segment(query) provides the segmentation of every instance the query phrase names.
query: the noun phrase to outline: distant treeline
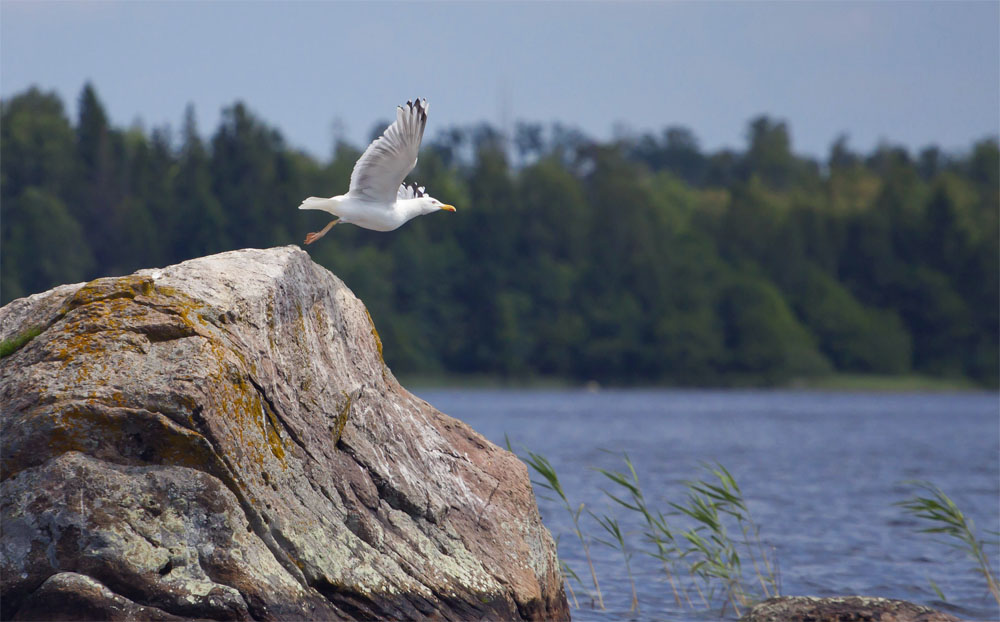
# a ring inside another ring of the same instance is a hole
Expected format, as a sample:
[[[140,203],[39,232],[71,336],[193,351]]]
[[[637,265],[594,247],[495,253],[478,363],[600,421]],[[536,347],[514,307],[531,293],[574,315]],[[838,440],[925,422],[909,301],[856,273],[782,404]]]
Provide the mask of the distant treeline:
[[[425,144],[413,178],[459,211],[422,217],[390,234],[344,226],[308,249],[314,259],[340,276],[370,308],[383,340],[386,359],[396,373],[479,373],[521,379],[538,375],[601,382],[686,384],[775,383],[833,371],[966,377],[994,387],[998,381],[1000,156],[995,136],[953,155],[932,146],[916,154],[888,144],[861,155],[839,139],[824,162],[794,155],[787,124],[764,116],[750,121],[745,151],[703,152],[691,131],[681,127],[599,143],[568,127],[519,124],[509,138],[487,125],[443,130]],[[190,107],[180,130],[112,127],[94,89],[88,85],[80,95],[78,119],[70,121],[58,96],[33,89],[2,102],[2,180],[2,302],[61,284],[128,272],[231,249],[297,243],[327,222],[325,214],[296,210],[302,197],[344,193],[359,148],[340,142],[326,162],[294,149],[241,102],[227,108],[209,141],[201,139]]]

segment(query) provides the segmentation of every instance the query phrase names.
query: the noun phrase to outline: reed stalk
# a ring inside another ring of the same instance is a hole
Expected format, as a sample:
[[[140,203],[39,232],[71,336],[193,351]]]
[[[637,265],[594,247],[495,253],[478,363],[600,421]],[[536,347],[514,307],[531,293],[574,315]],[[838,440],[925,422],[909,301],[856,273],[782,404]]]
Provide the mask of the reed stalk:
[[[593,582],[597,604],[601,609],[605,609],[603,598],[591,555],[589,544],[580,525],[580,517],[585,507],[583,502],[574,510],[565,493],[554,468],[544,456],[528,451],[528,457],[523,459],[526,464],[542,476],[543,481],[534,481],[537,485],[552,491],[558,496],[567,512],[570,514],[575,534],[580,541],[587,561]]]
[[[975,561],[975,570],[984,577],[989,591],[1000,606],[1000,586],[992,572],[984,547],[984,542],[977,538],[973,521],[965,516],[955,503],[938,487],[928,482],[918,481],[906,482],[924,491],[930,496],[921,496],[917,494],[895,504],[911,515],[925,522],[928,526],[918,530],[922,533],[942,534],[950,538],[949,545],[961,550]],[[932,586],[943,600],[945,596],[932,581]]]
[[[578,584],[583,585],[579,577],[571,567],[564,560],[559,560],[561,572],[563,576],[565,585],[568,590],[573,603],[573,607],[579,609],[579,603],[571,584],[567,579],[572,577]],[[557,550],[558,548],[558,538],[557,540]]]
[[[678,606],[695,607],[689,591],[694,590],[703,605],[708,609],[721,600],[722,614],[731,606],[737,618],[756,600],[756,589],[747,590],[743,561],[748,558],[763,598],[779,595],[776,560],[769,558],[760,537],[760,530],[749,511],[741,490],[732,474],[720,464],[704,465],[711,477],[686,482],[688,493],[685,503],[669,503],[672,513],[686,519],[690,526],[684,530],[673,527],[662,512],[651,507],[643,493],[635,467],[627,453],[622,453],[627,471],[595,469],[615,485],[614,491],[601,489],[614,503],[640,515],[645,524],[643,540],[654,545],[656,550],[642,552],[660,560]],[[553,466],[543,455],[528,451],[523,461],[543,479],[533,483],[555,493],[571,518],[574,532],[581,544],[591,574],[597,606],[604,610],[605,605],[591,554],[588,537],[584,534],[580,519],[585,507],[583,503],[575,508],[569,501]],[[586,511],[611,538],[594,540],[621,551],[632,592],[632,611],[639,611],[639,603],[630,561],[634,552],[616,517],[594,513]],[[569,566],[561,562],[563,578],[573,578],[582,586],[580,579]],[[731,537],[728,525],[738,528],[739,536]],[[570,594],[575,605],[580,606],[570,586]]]
[[[628,501],[605,490],[603,492],[612,500],[629,510],[639,512],[647,525],[647,530],[644,535],[646,539],[656,545],[658,551],[647,553],[660,560],[663,565],[665,574],[671,587],[676,604],[682,606],[682,600],[674,577],[676,548],[674,535],[662,513],[652,513],[645,499],[634,466],[627,453],[623,452],[623,458],[629,471],[629,475],[617,471],[601,469],[595,469],[614,483],[627,491]],[[690,597],[684,592],[689,605],[691,604]]]
[[[693,489],[709,498],[718,506],[719,510],[735,519],[743,537],[743,544],[753,567],[755,575],[765,598],[778,595],[776,573],[769,560],[760,538],[759,529],[747,506],[740,488],[732,474],[721,464],[716,463],[714,468],[705,464],[705,468],[718,480],[718,485],[702,481],[693,484]]]
[[[596,540],[602,544],[620,550],[623,556],[627,574],[630,582],[632,597],[630,611],[639,611],[639,606],[636,588],[633,575],[631,571],[630,562],[632,554],[628,549],[626,545],[624,535],[620,528],[619,524],[615,518],[607,516],[599,516],[589,513],[605,530],[613,539],[613,541],[598,539]]]

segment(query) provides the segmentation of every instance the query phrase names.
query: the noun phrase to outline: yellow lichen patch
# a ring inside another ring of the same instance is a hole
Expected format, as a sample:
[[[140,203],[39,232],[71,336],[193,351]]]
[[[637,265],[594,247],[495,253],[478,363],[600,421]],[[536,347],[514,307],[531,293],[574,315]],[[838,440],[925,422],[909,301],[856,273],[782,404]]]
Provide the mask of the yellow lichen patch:
[[[89,356],[103,350],[99,340],[93,333],[71,333],[66,335],[60,335],[52,341],[51,346],[54,350],[54,358],[62,362],[64,367],[76,358]],[[79,382],[81,378],[74,379]]]
[[[380,362],[385,366],[383,355],[383,349],[381,340],[369,311],[365,307],[365,312],[370,324],[371,329],[371,333],[374,339]]]
[[[237,463],[250,473],[264,472],[271,465],[268,453],[277,459],[282,470],[287,469],[286,454],[279,431],[281,425],[276,415],[248,379],[255,369],[238,350],[230,347],[220,338],[208,335],[204,346],[215,364],[205,372],[212,388],[209,396],[210,408],[215,411],[215,419],[225,424],[225,433],[231,439],[222,450],[237,458]]]
[[[214,384],[211,398],[219,418],[230,425],[225,426],[235,442],[235,447],[227,448],[235,455],[240,456],[249,463],[243,466],[250,467],[250,472],[259,472],[268,466],[265,456],[268,452],[279,461],[282,469],[286,469],[285,451],[277,429],[280,424],[266,403],[259,395],[254,387],[241,376],[236,378],[230,376],[238,370],[231,369],[224,373],[227,364],[223,363],[217,374],[212,374],[219,380]]]
[[[122,277],[110,277],[97,279],[86,284],[78,290],[64,305],[61,314],[65,314],[73,309],[99,301],[117,298],[133,298],[138,295],[147,295],[153,290],[153,280],[150,276],[130,275]]]
[[[110,346],[141,349],[135,337],[130,338],[128,334],[144,335],[153,341],[186,337],[206,333],[189,319],[190,312],[202,308],[193,299],[165,288],[158,290],[148,277],[131,276],[114,279],[99,279],[82,287],[65,306],[63,313],[69,315],[65,324],[56,332],[50,347],[53,351],[53,358],[67,364],[75,359],[79,366],[77,382],[92,376],[94,355]]]
[[[179,318],[181,322],[193,332],[205,336],[204,331],[194,324],[194,320],[197,320],[201,327],[207,327],[210,323],[205,317],[206,307],[189,296],[172,287],[154,284],[150,291],[136,297],[137,301],[154,306],[163,312],[174,315]]]
[[[317,327],[322,327],[327,325],[328,321],[324,308],[322,304],[315,304],[313,307],[314,320]]]
[[[296,302],[295,305],[296,317],[295,322],[296,334],[301,335],[305,333],[305,317],[303,309],[300,303]]]
[[[335,419],[334,429],[332,433],[334,445],[338,442],[341,436],[349,415],[353,401],[352,396],[345,391],[342,391],[345,401],[343,406]]]
[[[263,403],[261,407],[266,414],[270,422],[271,426],[264,426],[264,433],[272,453],[277,458],[281,461],[283,466],[287,466],[285,462],[285,451],[280,437],[276,430],[277,430],[280,424],[275,415],[267,405]]]

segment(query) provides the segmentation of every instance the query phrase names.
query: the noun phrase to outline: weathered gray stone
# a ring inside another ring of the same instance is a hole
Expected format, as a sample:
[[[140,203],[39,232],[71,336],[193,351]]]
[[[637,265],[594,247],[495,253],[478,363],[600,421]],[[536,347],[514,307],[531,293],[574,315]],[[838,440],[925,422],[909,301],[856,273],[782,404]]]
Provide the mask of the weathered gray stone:
[[[102,584],[88,576],[70,572],[54,574],[28,597],[27,601],[22,604],[17,614],[17,620],[35,620],[49,622],[59,620],[106,620],[110,622],[127,621],[178,621],[186,619],[153,607],[142,606],[113,592]]]
[[[0,339],[10,339],[36,325],[43,332],[0,363],[2,487],[2,617],[34,618],[87,619],[369,619],[566,619],[568,612],[552,540],[540,521],[526,469],[517,458],[403,389],[382,360],[380,342],[369,314],[344,284],[296,247],[230,252],[126,276],[61,287],[0,308]]]
[[[822,598],[814,597],[779,597],[769,599],[757,605],[742,618],[742,622],[860,622],[864,621],[879,622],[958,622],[957,618],[930,608],[904,601],[875,597],[847,596]]]

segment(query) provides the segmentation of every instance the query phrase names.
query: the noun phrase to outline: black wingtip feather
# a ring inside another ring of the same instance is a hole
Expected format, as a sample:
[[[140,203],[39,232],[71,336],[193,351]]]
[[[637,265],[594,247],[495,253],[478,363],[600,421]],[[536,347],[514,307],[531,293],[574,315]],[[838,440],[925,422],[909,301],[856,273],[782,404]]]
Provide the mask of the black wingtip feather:
[[[414,100],[407,100],[406,105],[410,112],[417,111],[419,117],[422,121],[426,121],[426,100],[422,100],[421,98],[417,98]],[[401,105],[399,108],[403,108]]]
[[[412,182],[410,183],[404,183],[403,185],[414,198],[419,198],[427,196],[424,186],[418,186],[416,182]]]

